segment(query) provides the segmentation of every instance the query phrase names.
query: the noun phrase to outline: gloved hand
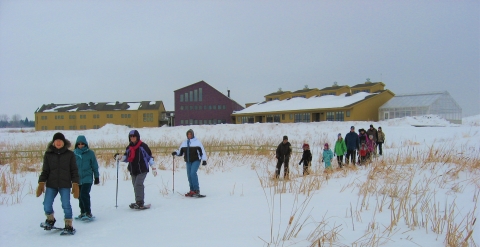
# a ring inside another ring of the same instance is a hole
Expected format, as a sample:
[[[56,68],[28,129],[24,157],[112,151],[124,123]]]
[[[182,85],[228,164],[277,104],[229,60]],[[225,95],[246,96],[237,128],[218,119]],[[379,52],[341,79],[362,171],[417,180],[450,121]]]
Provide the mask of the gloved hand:
[[[324,159],[322,158],[321,162],[324,162]]]
[[[173,155],[171,156],[176,156],[177,154],[177,152],[175,151],[171,153]]]
[[[116,161],[117,159],[117,157],[118,159],[120,154],[119,153],[115,153],[113,157]]]
[[[99,178],[96,177],[94,180],[94,185],[98,185],[99,183]]]
[[[80,194],[78,183],[72,183],[72,190],[71,194],[73,194],[73,197],[76,199],[80,198],[79,197],[79,192]]]
[[[302,162],[300,160],[299,164],[300,166]]]
[[[156,165],[155,164],[153,157],[151,158],[150,158],[149,162],[148,162],[150,166]]]
[[[202,163],[203,166],[206,166],[207,164],[206,160],[205,162],[204,160]]]
[[[44,191],[45,193],[45,182],[39,182],[38,185],[36,192],[36,197],[39,197]]]

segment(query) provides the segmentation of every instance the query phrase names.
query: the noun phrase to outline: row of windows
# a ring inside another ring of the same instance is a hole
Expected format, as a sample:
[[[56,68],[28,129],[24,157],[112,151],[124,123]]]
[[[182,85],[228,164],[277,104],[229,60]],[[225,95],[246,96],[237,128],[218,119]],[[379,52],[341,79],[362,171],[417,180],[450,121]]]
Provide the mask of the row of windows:
[[[55,126],[54,129],[57,130],[65,130],[65,126]],[[74,125],[72,126],[68,126],[68,129],[71,130],[76,130],[77,128],[78,127]],[[81,130],[86,130],[87,128],[87,126],[85,125],[80,125],[79,128]],[[98,129],[102,126],[98,125],[93,125],[92,129]],[[48,127],[46,126],[41,126],[41,130],[48,130]],[[132,126],[130,125],[125,125],[130,128]]]
[[[358,92],[363,92],[370,93],[370,89],[366,89],[362,90],[353,90],[353,94],[360,93]]]
[[[187,120],[180,120],[180,124],[183,125],[200,125],[205,124],[203,125],[210,124],[219,124],[226,123],[226,120],[215,119],[201,120],[194,119],[191,119]]]
[[[198,88],[200,89],[194,89],[193,91],[185,92],[185,93],[180,95],[180,102],[193,102],[202,101],[203,99],[203,95],[202,88]]]
[[[350,117],[350,111],[343,112],[341,111],[336,112],[326,112],[326,121],[344,121],[344,114],[346,117]],[[311,122],[311,118],[313,113],[298,113],[296,114],[289,114],[289,119],[295,122]],[[285,120],[285,114],[278,114],[274,115],[265,115],[265,123],[281,122],[281,120]],[[258,122],[263,122],[262,120],[263,116],[256,116],[258,117],[250,116],[244,116],[239,118],[240,123],[254,123],[256,117]],[[318,119],[314,121],[319,121]],[[320,113],[315,113],[318,114]]]
[[[332,92],[328,93],[321,93],[321,96],[330,95],[334,95],[335,97],[336,93],[335,92]]]
[[[59,120],[64,119],[64,115],[55,115],[55,119]],[[121,114],[121,118],[131,118],[131,114]],[[100,114],[93,114],[93,118],[95,119],[99,119],[100,118]],[[79,119],[86,119],[87,117],[87,115],[83,114],[78,116],[81,118]],[[113,114],[106,114],[106,118],[113,118]],[[69,115],[69,119],[76,119],[76,115]],[[48,118],[48,116],[41,116],[41,120],[47,120]],[[153,113],[148,113],[146,114],[151,114],[151,115],[153,119]]]
[[[203,105],[205,106],[199,105],[192,105],[188,106],[180,106],[180,110],[218,110],[224,110],[226,109],[226,105]]]

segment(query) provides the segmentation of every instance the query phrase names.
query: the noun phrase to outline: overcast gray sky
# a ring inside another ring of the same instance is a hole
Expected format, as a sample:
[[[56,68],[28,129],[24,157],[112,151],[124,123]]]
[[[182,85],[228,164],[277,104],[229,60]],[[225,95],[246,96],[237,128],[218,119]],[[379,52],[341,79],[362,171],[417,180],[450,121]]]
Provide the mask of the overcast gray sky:
[[[34,111],[44,103],[64,103],[163,100],[167,110],[174,110],[173,91],[201,80],[205,81],[225,94],[230,88],[232,98],[241,104],[263,101],[263,96],[279,89],[294,91],[304,87],[319,88],[331,86],[335,80],[340,85],[353,85],[365,82],[367,77],[374,81],[383,81],[388,89],[397,94],[447,90],[462,108],[465,116],[480,114],[480,1],[201,1],[0,1],[0,114],[20,114],[22,118],[34,119]]]

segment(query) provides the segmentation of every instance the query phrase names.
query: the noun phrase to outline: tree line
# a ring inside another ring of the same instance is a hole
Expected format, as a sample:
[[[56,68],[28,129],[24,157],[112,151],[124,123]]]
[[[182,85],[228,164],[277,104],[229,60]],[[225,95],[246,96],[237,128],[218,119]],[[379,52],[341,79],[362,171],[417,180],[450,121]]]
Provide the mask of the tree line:
[[[0,128],[14,128],[31,127],[35,127],[35,121],[30,121],[27,117],[23,120],[19,114],[15,114],[10,118],[8,115],[4,114],[0,114]]]

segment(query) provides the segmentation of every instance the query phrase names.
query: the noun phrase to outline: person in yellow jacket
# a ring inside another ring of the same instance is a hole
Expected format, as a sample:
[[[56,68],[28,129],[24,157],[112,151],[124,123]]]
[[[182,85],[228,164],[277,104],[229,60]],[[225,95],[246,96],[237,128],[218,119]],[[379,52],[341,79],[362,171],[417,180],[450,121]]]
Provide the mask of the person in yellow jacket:
[[[346,144],[342,137],[341,133],[340,132],[337,136],[337,140],[335,144],[334,153],[334,157],[336,154],[337,158],[337,162],[339,166],[339,168],[342,168],[343,166],[343,157],[345,153],[346,155],[347,149]]]
[[[45,229],[48,230],[52,228],[56,221],[54,216],[53,203],[57,194],[60,194],[62,206],[64,213],[65,226],[64,231],[73,234],[75,231],[72,224],[72,208],[70,202],[70,193],[72,193],[76,199],[79,197],[79,189],[78,185],[79,181],[78,169],[76,163],[76,159],[73,151],[69,150],[71,146],[71,142],[65,138],[63,134],[59,132],[54,135],[52,140],[48,145],[43,158],[43,162],[42,171],[39,177],[36,195],[38,198],[44,191],[45,193],[44,202],[43,202],[45,214],[47,218],[45,222]]]

